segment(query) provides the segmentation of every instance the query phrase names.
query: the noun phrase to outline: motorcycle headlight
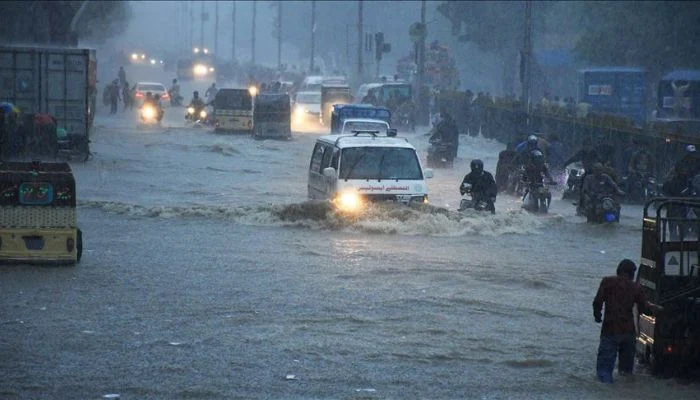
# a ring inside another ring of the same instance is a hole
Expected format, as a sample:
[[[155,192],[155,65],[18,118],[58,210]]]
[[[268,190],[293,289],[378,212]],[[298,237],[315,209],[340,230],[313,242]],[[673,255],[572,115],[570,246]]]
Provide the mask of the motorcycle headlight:
[[[202,110],[199,115],[200,115],[201,118],[206,118],[207,116],[207,112],[204,110]]]
[[[360,210],[362,208],[363,202],[362,198],[358,192],[352,191],[346,191],[339,194],[336,198],[335,203],[338,208],[343,211],[355,212]]]
[[[155,115],[155,109],[154,111],[153,107],[144,107],[142,111],[142,113],[143,117],[149,119],[154,117]]]
[[[187,111],[189,115],[190,114],[194,114],[195,110],[195,108],[193,107],[188,107]]]

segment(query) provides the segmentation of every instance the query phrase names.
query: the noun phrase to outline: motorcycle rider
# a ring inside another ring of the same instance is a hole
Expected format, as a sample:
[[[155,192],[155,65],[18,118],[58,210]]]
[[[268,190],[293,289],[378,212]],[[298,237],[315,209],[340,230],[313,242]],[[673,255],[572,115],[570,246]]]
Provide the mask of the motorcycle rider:
[[[172,85],[169,91],[169,93],[171,105],[178,106],[176,105],[181,105],[182,99],[181,95],[180,94],[180,86],[176,78],[172,80]]]
[[[493,215],[495,212],[495,202],[498,190],[492,174],[484,170],[484,166],[482,161],[478,159],[473,159],[470,164],[471,172],[464,177],[460,188],[460,192],[463,196],[466,192],[469,184],[471,187],[471,192],[472,196],[475,201],[486,201],[488,205],[488,209]]]
[[[153,97],[153,102],[155,106],[158,111],[158,115],[157,119],[160,123],[164,115],[164,109],[160,100],[160,94],[155,94]]]
[[[544,155],[541,150],[533,150],[530,154],[529,162],[525,166],[525,170],[523,174],[523,181],[530,183],[535,183],[542,182],[544,177],[547,179],[549,184],[555,184],[545,160]]]
[[[542,150],[539,146],[539,138],[533,134],[529,135],[526,141],[521,143],[515,148],[518,153],[518,165],[525,165],[529,162],[532,152],[537,150],[544,154]]]
[[[447,151],[442,155],[443,161],[452,161],[456,156],[458,148],[458,130],[455,121],[445,109],[440,114],[441,120],[436,127],[435,131],[429,140],[431,144],[439,144],[447,147]]]
[[[631,157],[628,167],[628,192],[630,192],[635,182],[639,182],[644,186],[646,183],[646,179],[650,176],[654,176],[654,162],[652,154],[650,153],[645,144],[640,143],[639,148]]]
[[[196,120],[201,110],[205,108],[206,105],[203,100],[199,97],[199,93],[198,91],[194,91],[193,93],[193,97],[188,106],[189,109],[190,107],[194,108],[194,119]]]
[[[579,200],[577,203],[577,211],[579,214],[583,211],[584,197],[582,189],[586,178],[590,175],[594,164],[599,162],[599,157],[597,152],[593,146],[592,140],[589,138],[585,138],[581,147],[577,152],[564,162],[565,167],[574,162],[581,162],[584,168],[584,172],[580,179],[580,185],[579,189],[580,191]]]
[[[674,168],[674,172],[679,175],[681,175],[689,179],[700,173],[700,154],[696,151],[696,147],[693,145],[686,145],[686,152],[682,158],[676,162]]]
[[[608,195],[616,194],[621,196],[625,194],[625,192],[621,190],[610,176],[604,172],[605,170],[603,164],[596,162],[592,167],[592,172],[585,177],[581,191],[581,195],[584,201],[583,205],[578,205],[587,209],[595,205],[595,200]]]
[[[515,143],[511,141],[507,145],[506,149],[499,153],[496,171],[496,182],[499,192],[507,189],[509,175],[518,155],[518,154],[515,150]]]

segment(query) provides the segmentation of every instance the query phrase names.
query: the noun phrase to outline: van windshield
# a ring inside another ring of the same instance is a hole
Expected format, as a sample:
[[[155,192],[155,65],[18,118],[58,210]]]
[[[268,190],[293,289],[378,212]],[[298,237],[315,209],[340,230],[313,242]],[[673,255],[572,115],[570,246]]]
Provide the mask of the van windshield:
[[[343,149],[341,153],[339,171],[339,175],[341,179],[402,180],[422,180],[423,178],[419,162],[415,150],[410,148],[390,147],[353,147]]]
[[[252,97],[247,90],[220,90],[217,94],[214,101],[215,108],[220,109],[251,110],[252,110]]]

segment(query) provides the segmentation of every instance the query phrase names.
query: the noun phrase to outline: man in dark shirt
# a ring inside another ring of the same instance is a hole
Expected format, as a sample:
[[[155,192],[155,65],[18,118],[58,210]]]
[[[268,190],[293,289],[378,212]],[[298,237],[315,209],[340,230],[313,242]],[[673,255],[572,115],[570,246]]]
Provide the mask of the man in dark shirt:
[[[635,337],[636,333],[633,316],[633,307],[636,303],[638,309],[648,308],[649,305],[640,286],[633,281],[636,268],[634,262],[628,259],[623,259],[617,267],[617,276],[603,277],[593,303],[593,311],[595,322],[603,322],[598,350],[596,370],[598,379],[604,383],[613,383],[612,376],[617,355],[619,352],[618,371],[621,375],[629,375],[633,373],[635,350]],[[601,312],[605,303],[605,316],[603,320]]]

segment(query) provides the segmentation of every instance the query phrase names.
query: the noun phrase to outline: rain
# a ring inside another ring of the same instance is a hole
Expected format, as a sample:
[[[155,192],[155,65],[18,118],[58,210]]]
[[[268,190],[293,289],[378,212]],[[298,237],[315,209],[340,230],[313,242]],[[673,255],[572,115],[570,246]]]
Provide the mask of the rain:
[[[0,34],[0,399],[496,399],[699,398],[700,232],[700,155],[700,71],[698,2],[570,1],[11,1],[2,3]],[[634,375],[616,367],[608,385],[597,367],[609,320],[599,325],[594,302],[603,278],[616,275],[624,258],[635,262],[634,287],[651,303],[633,307]]]

